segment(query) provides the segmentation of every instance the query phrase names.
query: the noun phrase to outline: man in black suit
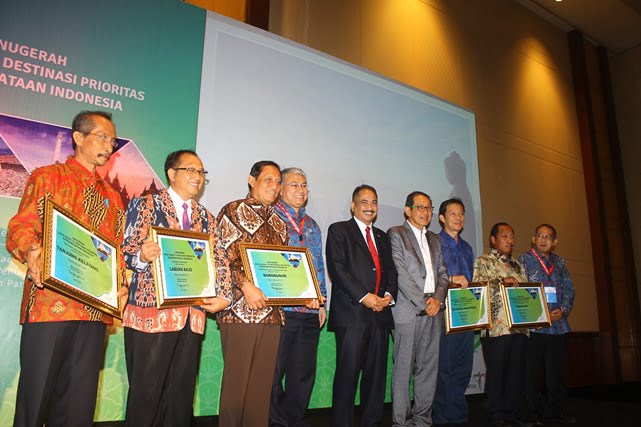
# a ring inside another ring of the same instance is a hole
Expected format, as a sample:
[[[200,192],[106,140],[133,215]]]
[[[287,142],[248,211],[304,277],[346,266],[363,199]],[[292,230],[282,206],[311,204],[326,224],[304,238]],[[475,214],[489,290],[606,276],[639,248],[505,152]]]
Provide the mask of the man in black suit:
[[[380,426],[384,403],[389,333],[394,325],[390,308],[397,294],[397,274],[392,257],[390,241],[384,231],[372,226],[378,211],[377,191],[369,185],[361,185],[353,191],[351,209],[354,217],[350,220],[333,224],[329,227],[326,248],[327,265],[332,285],[328,328],[336,333],[336,368],[333,387],[332,426],[343,427],[353,426],[353,406],[359,374],[362,370],[360,386],[361,413],[360,426]]]

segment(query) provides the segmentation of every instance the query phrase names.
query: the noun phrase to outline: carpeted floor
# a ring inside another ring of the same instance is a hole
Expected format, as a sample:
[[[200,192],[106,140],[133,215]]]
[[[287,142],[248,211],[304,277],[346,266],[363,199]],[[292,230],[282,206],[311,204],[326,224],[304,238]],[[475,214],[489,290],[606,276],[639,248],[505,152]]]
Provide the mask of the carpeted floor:
[[[641,425],[641,383],[629,383],[620,385],[595,386],[571,389],[567,412],[575,417],[578,422],[573,426],[580,427],[637,427]],[[485,395],[468,396],[470,412],[470,426],[477,427],[490,426],[484,407]],[[311,427],[326,427],[330,425],[331,409],[315,409],[309,411],[309,423]],[[200,427],[219,426],[217,417],[196,417],[193,425]],[[386,404],[382,426],[391,426],[391,404]],[[102,427],[121,426],[122,422],[113,422],[109,423],[97,423],[94,425]]]

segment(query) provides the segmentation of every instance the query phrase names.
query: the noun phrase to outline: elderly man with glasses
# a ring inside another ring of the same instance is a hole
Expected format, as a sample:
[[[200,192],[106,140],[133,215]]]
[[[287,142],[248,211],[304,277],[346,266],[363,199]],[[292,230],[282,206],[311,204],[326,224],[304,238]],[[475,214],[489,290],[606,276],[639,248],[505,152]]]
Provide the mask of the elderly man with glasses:
[[[42,211],[45,198],[49,198],[74,214],[86,225],[93,227],[118,244],[122,241],[124,210],[120,194],[99,175],[95,168],[107,164],[117,144],[115,127],[110,113],[99,111],[83,111],[73,119],[71,137],[74,154],[63,163],[58,163],[35,169],[30,175],[17,213],[9,222],[5,247],[18,261],[26,263],[27,269],[20,318],[22,329],[20,348],[20,360],[21,370],[18,385],[14,426],[57,425],[92,425],[95,408],[98,380],[104,353],[105,325],[113,323],[112,317],[96,309],[43,286],[41,273],[43,232]]]
[[[269,425],[273,427],[307,425],[304,419],[315,381],[317,352],[320,332],[326,318],[325,307],[319,307],[319,301],[315,300],[307,306],[291,307],[284,307],[285,325],[281,332],[270,406]],[[308,200],[309,191],[306,174],[302,169],[293,167],[282,170],[282,183],[280,199],[275,205],[275,212],[287,225],[290,246],[308,247],[310,253],[322,296],[326,298],[325,273],[322,250],[322,238],[321,229],[313,218],[308,215],[305,207]]]
[[[543,283],[552,323],[550,327],[530,331],[527,349],[527,381],[526,392],[532,419],[535,423],[546,422],[561,424],[571,424],[575,422],[575,418],[563,412],[567,401],[567,388],[565,382],[565,335],[571,331],[567,318],[573,308],[574,290],[572,279],[563,258],[553,253],[557,243],[556,229],[550,224],[541,224],[535,230],[531,250],[521,255],[520,261],[524,268],[529,281]],[[545,384],[547,388],[547,400],[543,399],[539,389],[540,373],[545,367]]]
[[[404,211],[406,220],[403,225],[392,227],[388,231],[392,249],[392,255],[398,274],[398,296],[396,305],[392,310],[394,321],[394,364],[392,380],[393,426],[432,426],[432,407],[438,372],[439,344],[443,320],[442,314],[448,286],[448,277],[442,254],[441,243],[437,235],[427,229],[432,217],[433,207],[431,198],[423,192],[415,191],[407,196]],[[412,374],[414,377],[414,405],[410,403],[409,385]]]

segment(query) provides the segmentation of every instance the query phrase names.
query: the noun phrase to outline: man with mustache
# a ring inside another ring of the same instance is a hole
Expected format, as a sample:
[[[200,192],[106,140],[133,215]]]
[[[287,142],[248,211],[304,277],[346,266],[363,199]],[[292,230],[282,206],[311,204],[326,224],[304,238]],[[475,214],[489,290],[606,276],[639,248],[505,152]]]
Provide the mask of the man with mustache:
[[[510,329],[507,320],[507,312],[502,300],[500,286],[514,286],[527,281],[524,268],[512,255],[515,242],[514,230],[508,223],[500,222],[493,226],[490,233],[491,252],[477,258],[474,265],[473,282],[488,282],[491,302],[492,329],[481,331],[481,339],[486,367],[486,382],[487,406],[492,424],[498,426],[530,426],[527,422],[522,421],[518,414],[524,392],[525,355],[528,333],[528,329]]]
[[[336,333],[336,368],[333,385],[332,426],[349,427],[354,425],[354,401],[359,375],[362,371],[360,386],[361,415],[360,426],[380,426],[384,403],[389,333],[394,324],[390,308],[397,293],[397,274],[392,257],[390,241],[385,232],[373,226],[378,210],[378,195],[373,187],[363,184],[353,190],[351,207],[353,219],[335,223],[329,227],[326,248],[326,255],[328,270],[332,283],[332,288],[328,328]]]
[[[106,325],[113,323],[112,317],[98,310],[43,287],[41,274],[43,226],[42,210],[45,197],[49,198],[78,216],[83,223],[97,229],[119,245],[122,241],[124,210],[120,195],[96,172],[96,167],[106,165],[117,143],[115,127],[110,113],[99,111],[83,111],[73,118],[71,133],[74,154],[63,164],[57,163],[34,170],[29,178],[17,213],[9,222],[6,241],[7,249],[16,259],[27,265],[20,319],[22,326],[20,349],[21,370],[18,387],[14,421],[14,426],[57,425],[92,425],[96,402],[97,384],[103,356]]]
[[[415,191],[407,196],[404,208],[405,221],[403,225],[390,228],[388,232],[392,247],[392,255],[398,274],[398,293],[397,304],[392,310],[394,321],[394,363],[392,380],[393,426],[432,426],[432,406],[438,373],[440,333],[443,326],[443,317],[441,309],[444,305],[448,284],[447,270],[443,261],[441,243],[437,235],[427,229],[432,217],[433,207],[431,198],[423,192]],[[412,374],[414,377],[413,406],[410,399],[409,387]]]

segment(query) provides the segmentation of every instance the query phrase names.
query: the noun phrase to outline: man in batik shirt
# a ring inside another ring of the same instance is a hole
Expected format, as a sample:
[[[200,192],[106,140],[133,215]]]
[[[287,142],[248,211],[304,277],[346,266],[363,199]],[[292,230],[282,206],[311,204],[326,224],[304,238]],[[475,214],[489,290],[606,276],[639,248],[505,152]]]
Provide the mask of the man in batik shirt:
[[[205,310],[214,313],[227,307],[232,298],[219,291],[217,298],[207,298],[202,306],[158,309],[152,262],[160,256],[160,246],[149,238],[150,226],[184,230],[212,235],[214,258],[216,269],[217,288],[229,281],[227,265],[220,242],[216,235],[216,222],[210,212],[196,201],[205,183],[207,172],[197,154],[190,150],[179,150],[168,155],[165,162],[165,174],[170,188],[155,194],[134,199],[129,203],[123,249],[127,268],[133,271],[128,301],[123,318],[125,349],[129,387],[125,422],[126,426],[190,426],[193,410],[193,397],[198,369],[201,343],[206,321]]]
[[[523,397],[525,377],[525,356],[528,329],[509,329],[506,310],[503,304],[500,287],[504,285],[514,286],[527,281],[523,267],[512,255],[515,242],[514,229],[507,223],[497,223],[492,228],[490,234],[491,252],[475,259],[473,281],[478,282],[488,281],[491,303],[492,329],[481,332],[481,339],[486,367],[486,382],[485,389],[488,401],[487,405],[492,425],[528,425],[517,415]]]
[[[254,164],[248,177],[249,195],[244,199],[233,201],[224,206],[217,217],[219,235],[229,262],[231,277],[230,290],[223,289],[224,294],[231,294],[232,306],[219,314],[219,322],[224,363],[220,400],[219,423],[223,426],[267,426],[269,415],[269,403],[281,328],[284,322],[283,308],[267,306],[265,294],[247,279],[243,267],[239,244],[243,242],[280,245],[288,244],[287,226],[275,212],[273,204],[279,195],[281,187],[280,167],[272,161],[261,161]]]
[[[532,241],[533,246],[530,251],[521,255],[520,262],[524,265],[529,282],[543,283],[552,324],[550,327],[530,331],[527,353],[527,395],[530,412],[535,421],[543,421],[558,424],[571,424],[575,422],[575,418],[564,413],[567,396],[567,387],[565,383],[565,335],[571,331],[567,318],[572,309],[574,300],[574,288],[570,274],[563,259],[552,252],[557,244],[557,234],[555,228],[548,224],[541,224],[536,228]],[[544,401],[539,390],[539,381],[543,366],[545,370],[545,381],[547,389],[547,402]]]
[[[97,111],[83,111],[74,118],[71,132],[74,155],[63,164],[58,163],[33,170],[28,181],[17,213],[9,222],[6,241],[7,249],[16,259],[27,264],[27,269],[20,318],[22,329],[20,348],[21,371],[18,386],[14,426],[69,425],[92,425],[96,401],[98,377],[103,357],[106,325],[112,323],[112,317],[42,286],[41,269],[42,259],[43,217],[44,201],[47,197],[74,214],[85,224],[98,230],[119,245],[122,240],[124,213],[121,197],[96,171],[96,167],[105,165],[117,145],[116,130],[109,113]]]
[[[271,398],[269,426],[292,426],[303,425],[306,412],[314,385],[316,370],[316,360],[320,331],[326,317],[325,307],[319,307],[319,301],[315,300],[307,307],[285,307],[285,326],[281,333]],[[326,298],[325,275],[322,248],[322,237],[320,228],[314,219],[307,215],[305,207],[309,194],[306,175],[301,168],[287,168],[282,171],[282,186],[280,199],[275,206],[275,211],[287,225],[289,245],[305,247],[309,249],[322,296]],[[285,378],[285,387],[283,388],[283,378]]]

